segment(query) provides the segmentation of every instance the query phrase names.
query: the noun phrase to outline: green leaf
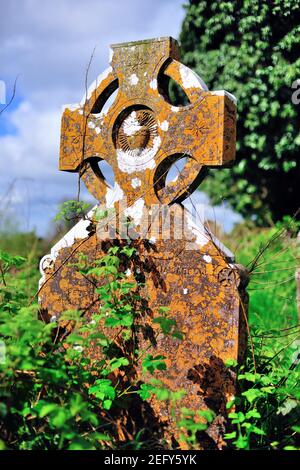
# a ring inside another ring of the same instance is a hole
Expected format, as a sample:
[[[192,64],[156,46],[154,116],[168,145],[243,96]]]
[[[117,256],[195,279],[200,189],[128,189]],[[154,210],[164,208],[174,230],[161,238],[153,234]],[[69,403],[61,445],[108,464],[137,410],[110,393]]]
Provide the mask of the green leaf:
[[[231,367],[236,367],[238,364],[236,360],[234,359],[230,359],[226,360],[226,364],[225,362],[226,367],[230,368]]]
[[[134,253],[136,252],[136,248],[127,246],[125,246],[121,249],[121,253],[125,254],[128,258],[131,258]]]
[[[161,355],[154,356],[150,354],[148,354],[142,361],[142,368],[144,372],[148,371],[152,374],[157,370],[166,370],[166,364],[164,361],[165,357]]]
[[[59,405],[55,403],[46,403],[40,408],[39,413],[39,417],[42,418],[46,416],[55,410],[57,410],[59,409]]]
[[[238,377],[239,380],[244,379],[251,382],[257,382],[261,377],[261,375],[260,374],[256,374],[248,372],[243,373],[245,374],[239,374]]]
[[[248,401],[248,402],[252,404],[253,402],[259,398],[260,398],[265,395],[259,390],[257,389],[250,389],[242,393],[243,397],[244,395]]]
[[[51,413],[50,422],[52,426],[58,429],[59,429],[63,428],[65,424],[68,419],[68,415],[67,411],[61,408],[59,408],[54,412],[56,413]]]
[[[248,438],[245,436],[239,435],[238,439],[234,442],[237,448],[240,449],[246,449],[248,446]]]
[[[251,432],[256,434],[259,435],[266,435],[266,433],[261,429],[255,426],[252,426],[251,428]]]
[[[146,400],[150,398],[152,394],[155,395],[158,400],[163,401],[173,398],[172,396],[172,392],[165,387],[160,381],[155,381],[151,383],[146,383],[141,385],[139,390],[136,393],[144,400]],[[178,397],[173,397],[176,399]]]
[[[224,436],[224,438],[229,440],[230,439],[235,439],[236,437],[236,431],[234,431],[230,433],[225,433]]]
[[[88,440],[81,437],[76,437],[71,443],[68,447],[68,450],[91,450],[95,449],[94,445]]]
[[[175,320],[164,317],[160,316],[162,317],[156,317],[153,321],[153,323],[155,323],[159,324],[164,334],[166,334],[170,333],[171,329],[176,325],[176,321]]]
[[[204,417],[208,423],[212,423],[215,418],[215,413],[211,410],[201,410],[197,412],[198,415]]]
[[[129,365],[129,363],[128,359],[124,357],[119,357],[121,358],[115,358],[110,361],[106,368],[101,371],[102,376],[103,375],[107,375],[116,369],[120,368],[121,367]]]
[[[251,410],[247,412],[245,416],[247,420],[248,419],[251,418],[255,418],[259,419],[261,418],[261,414],[256,410]]]
[[[143,400],[147,400],[151,395],[153,387],[152,387],[148,384],[142,384],[137,392],[137,393]]]
[[[55,217],[54,216],[54,221],[57,221],[64,220],[68,222],[73,221],[81,217],[84,217],[86,212],[89,208],[91,204],[80,201],[72,200],[71,200],[63,202],[64,203],[60,204],[59,211]]]
[[[122,326],[129,327],[133,324],[134,319],[132,314],[128,313],[129,314],[119,315],[121,316],[116,315],[112,315],[108,316],[105,320],[105,326],[110,327]]]
[[[113,401],[109,399],[105,399],[104,401],[103,399],[103,408],[107,410],[109,410],[111,408]]]
[[[90,395],[94,395],[94,396],[102,401],[108,399],[112,401],[116,398],[116,393],[111,381],[112,380],[106,379],[97,379],[94,384],[94,385],[89,388],[88,392]]]

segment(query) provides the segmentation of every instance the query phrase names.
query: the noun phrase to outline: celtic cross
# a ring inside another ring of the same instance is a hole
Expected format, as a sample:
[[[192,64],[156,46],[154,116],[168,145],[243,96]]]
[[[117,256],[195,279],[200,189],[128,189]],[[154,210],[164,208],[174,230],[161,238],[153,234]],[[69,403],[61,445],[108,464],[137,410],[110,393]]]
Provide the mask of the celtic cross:
[[[183,201],[199,184],[204,177],[206,168],[217,166],[226,166],[234,160],[235,150],[236,106],[234,97],[225,91],[210,92],[200,77],[179,61],[179,50],[177,42],[171,37],[112,45],[111,66],[104,71],[90,87],[79,105],[66,106],[62,117],[60,169],[66,171],[79,172],[89,191],[101,202],[105,199],[110,188],[98,165],[100,160],[105,160],[112,168],[119,194],[126,195],[129,204],[142,197],[147,207],[153,204],[167,204]],[[188,105],[173,106],[168,94],[168,83],[170,79],[176,82],[186,94]],[[187,160],[177,179],[167,184],[166,177],[171,165],[183,157]],[[118,94],[106,113],[102,111],[105,103],[116,89]]]

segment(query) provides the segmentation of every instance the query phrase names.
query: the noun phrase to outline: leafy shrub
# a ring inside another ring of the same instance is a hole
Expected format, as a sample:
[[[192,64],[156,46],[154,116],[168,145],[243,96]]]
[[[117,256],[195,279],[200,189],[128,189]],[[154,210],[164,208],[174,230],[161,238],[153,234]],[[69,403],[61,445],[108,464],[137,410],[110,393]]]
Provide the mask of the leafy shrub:
[[[36,259],[0,252],[1,279],[0,284],[0,348],[0,415],[0,434],[1,448],[19,449],[95,449],[129,447],[136,449],[154,447],[157,443],[148,439],[143,430],[120,444],[112,414],[115,409],[126,409],[132,399],[146,400],[153,395],[159,400],[167,400],[175,406],[183,391],[170,392],[155,376],[156,370],[165,370],[166,366],[163,356],[154,356],[145,351],[125,351],[114,340],[121,339],[126,343],[134,333],[135,320],[140,308],[140,299],[136,282],[130,283],[120,268],[121,260],[125,259],[130,263],[135,254],[135,247],[126,244],[112,247],[102,259],[90,266],[84,256],[79,256],[78,268],[85,275],[105,279],[97,288],[101,301],[101,310],[91,319],[86,319],[77,311],[66,311],[60,319],[72,323],[72,332],[63,338],[55,318],[48,324],[41,320],[38,306],[34,301],[38,276]],[[236,256],[253,270],[250,285],[250,322],[252,334],[245,364],[239,368],[233,362],[227,365],[238,374],[239,393],[229,405],[229,420],[226,438],[228,446],[237,449],[293,449],[299,447],[299,393],[297,386],[299,379],[299,333],[294,296],[296,287],[290,283],[283,283],[282,274],[287,272],[278,270],[277,260],[287,267],[298,257],[293,238],[288,238],[285,224],[267,231],[254,229],[248,237],[249,228],[236,228],[233,239],[240,245]],[[197,433],[206,429],[215,417],[211,411],[182,409],[177,424],[181,437],[191,449],[197,448]],[[181,339],[182,335],[166,308],[162,307],[156,320],[163,333]],[[264,270],[264,288],[268,280],[277,281],[276,296],[273,290],[251,290],[257,269]],[[154,377],[138,384],[126,372],[137,360],[141,361],[145,374]],[[99,347],[104,354],[93,360],[86,352],[92,342],[94,347]],[[106,329],[117,331],[113,340]],[[282,297],[289,297],[288,305],[284,307]],[[116,381],[117,375],[124,379]]]
[[[106,255],[92,266],[87,265],[84,256],[80,257],[78,268],[85,276],[102,277],[108,281],[96,289],[101,299],[101,309],[91,320],[83,317],[80,311],[68,311],[63,313],[59,320],[72,322],[72,331],[63,341],[59,341],[59,326],[54,317],[49,324],[41,321],[37,304],[28,305],[29,296],[26,292],[26,286],[22,281],[25,259],[0,251],[2,279],[0,286],[0,337],[5,347],[5,356],[0,365],[0,433],[2,445],[12,449],[100,449],[117,445],[116,424],[111,417],[109,409],[127,406],[123,399],[134,394],[144,399],[154,394],[160,399],[175,400],[181,395],[171,393],[157,380],[139,385],[123,373],[124,380],[116,380],[116,372],[125,371],[127,366],[133,366],[137,360],[142,360],[143,370],[152,374],[167,367],[162,356],[151,357],[146,351],[124,353],[120,347],[120,340],[129,341],[134,333],[133,325],[138,311],[139,298],[134,283],[127,282],[126,275],[119,270],[122,257],[131,258],[136,249],[126,245],[111,247]],[[164,332],[178,336],[176,324],[164,311]],[[84,353],[92,344],[102,350],[101,358],[95,359]],[[105,328],[115,332],[114,340],[106,334]],[[134,448],[141,446],[137,438],[131,444]]]

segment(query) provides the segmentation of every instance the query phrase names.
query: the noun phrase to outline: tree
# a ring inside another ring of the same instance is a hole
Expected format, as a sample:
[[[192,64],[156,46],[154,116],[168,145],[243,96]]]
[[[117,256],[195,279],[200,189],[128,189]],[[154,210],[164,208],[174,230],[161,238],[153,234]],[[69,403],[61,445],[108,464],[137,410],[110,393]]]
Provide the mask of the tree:
[[[225,198],[232,207],[246,217],[254,220],[259,226],[282,218],[284,214],[293,215],[299,206],[299,197],[300,167],[299,163],[300,143],[300,105],[292,103],[292,96],[295,91],[292,87],[293,83],[300,78],[300,0],[256,0],[210,1],[189,0],[180,36],[182,51],[182,61],[197,72],[204,79],[210,90],[225,89],[234,94],[238,98],[237,160],[232,169],[219,169],[210,171],[210,176],[201,187],[209,194],[212,203],[216,204]]]

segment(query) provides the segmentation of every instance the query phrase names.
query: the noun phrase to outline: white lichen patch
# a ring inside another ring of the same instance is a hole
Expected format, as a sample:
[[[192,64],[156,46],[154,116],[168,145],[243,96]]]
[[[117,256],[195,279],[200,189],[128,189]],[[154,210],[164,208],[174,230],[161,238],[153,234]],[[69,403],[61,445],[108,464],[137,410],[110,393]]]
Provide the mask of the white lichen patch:
[[[99,113],[94,113],[92,114],[94,118],[96,118],[102,120],[103,120],[106,115],[107,115],[109,108],[105,110],[103,110]]]
[[[209,241],[208,235],[205,233],[205,229],[204,226],[199,227],[194,221],[190,215],[188,215],[187,218],[187,225],[189,230],[194,234],[196,238],[195,242],[201,247],[205,246]]]
[[[161,142],[160,136],[156,136],[153,140],[153,144],[152,147],[144,149],[142,153],[140,149],[136,149],[128,151],[124,151],[121,149],[117,149],[117,157],[119,169],[124,172],[130,174],[135,172],[139,172],[144,171],[147,169],[154,169],[156,165],[154,157],[159,149]]]
[[[183,293],[185,296],[188,292],[188,289],[186,288],[183,289]]]
[[[130,84],[134,86],[137,85],[137,84],[139,80],[139,79],[135,73],[133,74],[129,77]]]
[[[203,260],[207,263],[211,263],[212,261],[212,260],[211,256],[207,255],[203,255]]]
[[[132,219],[133,219],[135,225],[139,225],[142,218],[144,206],[145,204],[144,199],[140,198],[135,201],[133,205],[125,209],[124,214]]]
[[[149,85],[151,89],[156,90],[157,88],[157,79],[153,79],[150,83]]]
[[[204,81],[194,72],[183,64],[180,64],[180,74],[184,89],[185,88],[199,88],[203,90],[208,90],[208,88]]]
[[[49,269],[53,264],[53,260],[50,255],[45,255],[42,259],[40,263],[40,270],[43,271],[46,269]]]
[[[124,195],[124,193],[123,191],[117,182],[116,181],[113,188],[107,188],[106,197],[105,195],[106,203],[106,207],[108,208],[112,208],[114,207],[114,203],[119,201],[123,199]]]
[[[133,178],[131,181],[131,186],[135,189],[141,186],[141,180],[137,178]]]
[[[131,270],[129,268],[125,271],[125,275],[128,277],[132,274]]]
[[[80,103],[81,106],[83,106],[91,97],[94,91],[99,87],[103,80],[105,80],[109,75],[112,71],[112,67],[111,66],[106,69],[100,74],[98,76],[93,82],[88,89],[86,95],[85,93]]]
[[[89,236],[89,232],[87,229],[90,224],[90,221],[97,207],[98,206],[94,206],[88,213],[85,219],[82,219],[54,245],[51,249],[50,254],[45,255],[41,260],[39,266],[40,272],[42,276],[39,282],[39,289],[45,281],[45,272],[44,270],[53,265],[61,249],[69,247],[73,245],[76,239],[81,239],[85,238]]]
[[[136,117],[136,111],[132,111],[130,115],[124,120],[123,126],[123,130],[126,135],[130,136],[136,134],[141,128],[142,127]]]
[[[108,109],[103,111],[102,111],[99,113],[95,113],[91,114],[91,117],[93,117],[95,124],[101,125],[102,124],[105,117],[107,115]]]
[[[101,130],[100,127],[96,127],[95,130],[96,133],[99,134]]]
[[[211,233],[210,234],[202,223],[196,223],[191,214],[187,209],[185,209],[186,213],[186,221],[188,229],[195,235],[195,243],[199,245],[200,247],[204,247],[209,242],[213,243],[213,245],[217,247],[220,252],[229,260],[234,261],[234,256],[232,252],[216,237]],[[192,245],[190,249],[193,249]]]
[[[164,120],[164,121],[160,123],[158,120],[159,127],[161,128],[161,130],[166,131],[168,131],[169,126],[169,122],[166,120]]]
[[[180,108],[176,106],[171,106],[171,110],[176,113],[179,112]]]
[[[89,121],[87,126],[89,127],[87,128],[93,129],[97,126],[96,125],[93,121]]]
[[[81,103],[69,104],[62,105],[61,110],[62,108],[62,112],[63,112],[67,109],[73,112],[73,111],[77,111],[82,113],[82,108],[80,104]]]
[[[109,63],[111,63],[113,59],[114,52],[112,48],[109,48]]]
[[[230,93],[225,90],[219,90],[215,91],[212,91],[211,93],[212,95],[223,96],[227,96],[231,102],[232,101],[235,104],[237,104],[237,99],[234,95]]]

